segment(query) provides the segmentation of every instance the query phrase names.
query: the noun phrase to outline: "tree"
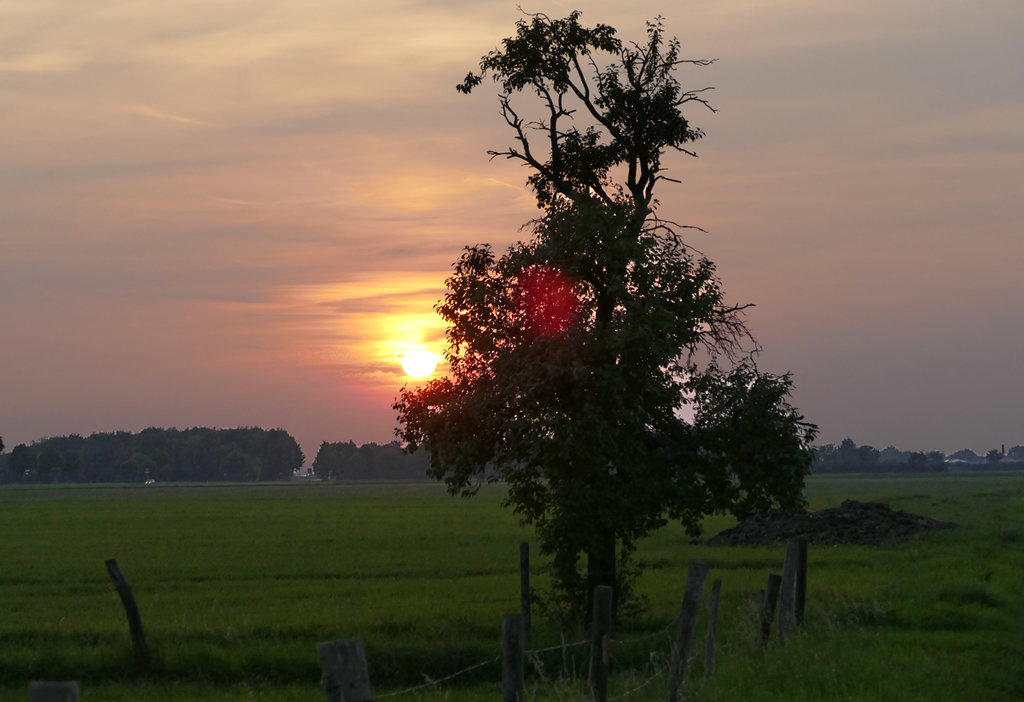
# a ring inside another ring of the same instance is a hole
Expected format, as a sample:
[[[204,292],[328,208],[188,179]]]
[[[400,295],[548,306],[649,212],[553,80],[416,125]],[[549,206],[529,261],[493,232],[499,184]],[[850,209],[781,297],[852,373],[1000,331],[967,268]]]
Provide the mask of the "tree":
[[[259,453],[263,463],[258,480],[287,480],[302,467],[305,459],[298,442],[287,432],[281,428],[262,432],[262,445]]]
[[[910,453],[907,459],[907,468],[912,471],[919,472],[933,471],[933,472],[945,470],[945,464],[944,455],[939,451],[923,452],[918,451]]]
[[[8,460],[8,469],[14,482],[20,482],[29,477],[36,467],[36,456],[32,448],[24,444],[19,444],[13,447]]]
[[[542,553],[551,557],[557,597],[577,617],[583,614],[595,585],[614,585],[617,606],[629,600],[635,570],[630,557],[639,538],[675,519],[696,535],[706,514],[728,510],[741,517],[775,506],[800,508],[814,430],[788,403],[791,377],[762,373],[754,362],[755,343],[744,326],[741,306],[727,304],[713,264],[682,242],[677,225],[656,215],[655,185],[665,180],[663,156],[672,151],[690,154],[689,144],[703,135],[680,112],[685,105],[707,105],[702,90],[684,90],[674,76],[679,66],[710,63],[680,59],[678,40],[665,40],[660,20],[648,23],[645,44],[623,44],[610,26],[584,28],[576,11],[563,20],[528,14],[501,47],[482,58],[479,73],[470,73],[457,89],[468,94],[490,74],[501,87],[500,108],[514,145],[489,153],[524,163],[542,215],[532,223],[534,237],[497,257],[488,244],[468,247],[456,264],[437,312],[447,321],[449,375],[415,389],[404,388],[395,405],[406,450],[429,449],[431,476],[445,481],[452,494],[472,495],[486,479],[508,483],[507,506],[538,531]],[[518,102],[524,93],[535,95],[540,115],[528,116]]]
[[[41,449],[37,458],[36,469],[37,473],[36,482],[45,483],[58,482],[61,477],[61,470],[63,463],[63,459],[61,453],[51,444],[47,444]]]
[[[312,464],[312,470],[315,476],[322,480],[334,480],[339,479],[343,476],[346,463],[358,450],[353,441],[345,442],[331,443],[323,441]]]
[[[889,446],[879,452],[878,459],[879,463],[903,463],[907,462],[909,454],[908,452],[901,451],[893,446]],[[944,460],[944,456],[940,454],[939,460],[940,464]]]
[[[217,479],[227,481],[249,481],[257,479],[259,471],[255,458],[245,453],[236,443],[225,447],[219,466]]]

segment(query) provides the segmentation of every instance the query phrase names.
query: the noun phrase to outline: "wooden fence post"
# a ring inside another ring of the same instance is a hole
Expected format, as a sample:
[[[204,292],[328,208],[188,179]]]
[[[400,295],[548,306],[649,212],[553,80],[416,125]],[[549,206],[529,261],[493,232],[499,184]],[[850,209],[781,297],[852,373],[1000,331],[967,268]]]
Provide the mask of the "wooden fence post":
[[[30,686],[30,696],[31,702],[79,702],[79,689],[77,681],[61,682],[31,681]]]
[[[116,559],[107,559],[105,565],[109,576],[123,604],[128,622],[135,652],[139,659],[143,661],[149,661],[149,652],[139,612],[130,583],[126,579],[118,565]]]
[[[708,567],[705,563],[698,561],[690,561],[681,612],[678,622],[676,638],[672,648],[668,689],[666,698],[668,702],[673,702],[677,697],[682,684],[688,662],[690,648],[695,634],[697,618],[699,613]]]
[[[760,644],[766,645],[770,637],[771,622],[774,618],[782,577],[777,574],[773,573],[768,576],[768,582],[765,590],[763,594],[762,605],[760,613]]]
[[[784,643],[796,622],[796,603],[800,564],[800,549],[797,541],[789,541],[787,544],[781,585],[779,609],[778,630],[778,638],[780,643]],[[806,550],[806,542],[804,544]]]
[[[322,671],[321,682],[325,690],[328,702],[373,702],[373,695],[368,670],[364,645],[361,639],[346,640],[316,643],[316,649],[320,666]]]
[[[502,702],[524,702],[525,696],[525,631],[523,617],[521,613],[503,615],[502,630]]]
[[[523,623],[524,631],[528,634],[531,627],[531,605],[530,582],[530,568],[529,545],[527,542],[520,542],[520,575],[521,597],[521,612],[523,616]]]
[[[710,681],[713,673],[714,663],[714,651],[716,632],[718,611],[722,581],[721,579],[716,579],[713,584],[710,598],[706,641],[705,662],[705,680]]]
[[[797,573],[795,587],[795,610],[794,614],[796,624],[799,628],[803,625],[806,600],[806,590],[808,541],[806,537],[802,537],[795,540],[797,547]]]
[[[610,640],[612,621],[613,587],[603,585],[596,587],[593,596],[593,608],[589,683],[593,702],[607,702],[607,686],[610,658]]]

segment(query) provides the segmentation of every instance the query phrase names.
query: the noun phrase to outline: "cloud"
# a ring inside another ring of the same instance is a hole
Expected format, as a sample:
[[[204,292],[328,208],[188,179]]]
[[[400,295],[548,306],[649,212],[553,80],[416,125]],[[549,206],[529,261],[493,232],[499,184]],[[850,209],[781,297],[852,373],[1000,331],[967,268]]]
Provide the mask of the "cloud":
[[[209,123],[188,117],[163,111],[146,105],[130,105],[126,108],[132,112],[151,118],[182,124],[198,126],[211,126]]]
[[[0,58],[0,73],[58,73],[70,71],[82,65],[82,57],[74,52],[57,49],[21,54]]]

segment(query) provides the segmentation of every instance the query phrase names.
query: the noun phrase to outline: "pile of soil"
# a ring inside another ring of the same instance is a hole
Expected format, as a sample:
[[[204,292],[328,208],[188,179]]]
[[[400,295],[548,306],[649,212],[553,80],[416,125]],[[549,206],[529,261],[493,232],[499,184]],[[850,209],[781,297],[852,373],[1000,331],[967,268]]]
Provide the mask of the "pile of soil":
[[[756,516],[720,533],[705,542],[710,545],[721,546],[766,545],[805,536],[811,544],[845,544],[872,545],[901,543],[924,531],[956,527],[953,523],[941,521],[900,510],[894,511],[885,503],[845,500],[840,507],[805,513],[787,513],[776,510],[764,515]]]

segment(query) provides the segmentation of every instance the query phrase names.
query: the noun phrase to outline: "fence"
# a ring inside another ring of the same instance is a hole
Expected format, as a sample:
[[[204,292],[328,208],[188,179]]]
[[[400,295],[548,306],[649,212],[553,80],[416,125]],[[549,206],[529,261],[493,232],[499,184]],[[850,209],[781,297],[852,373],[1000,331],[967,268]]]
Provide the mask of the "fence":
[[[503,615],[501,655],[420,685],[374,697],[363,642],[359,639],[317,643],[316,651],[322,673],[321,682],[328,702],[368,702],[406,695],[427,688],[437,686],[489,665],[501,664],[502,702],[522,702],[525,698],[525,663],[528,657],[571,647],[590,646],[588,685],[592,702],[610,702],[627,698],[649,687],[660,678],[667,679],[665,702],[678,700],[691,658],[691,648],[696,635],[698,615],[702,610],[708,566],[700,561],[690,561],[679,618],[674,623],[675,633],[669,652],[669,663],[633,689],[608,698],[608,681],[612,645],[631,642],[616,641],[612,635],[612,588],[600,585],[594,593],[592,626],[589,639],[542,649],[526,649],[531,619],[528,544],[520,544],[521,612]],[[798,539],[787,543],[783,574],[770,573],[763,595],[757,623],[761,645],[766,645],[771,638],[771,629],[778,609],[777,634],[781,644],[803,623],[806,599],[807,539]],[[140,614],[129,584],[114,559],[106,561],[108,573],[124,605],[136,654],[143,662],[149,656]],[[33,681],[30,685],[30,702],[80,702],[78,682]],[[715,639],[722,581],[718,579],[713,583],[707,607],[708,616],[705,649],[704,675],[711,680],[715,662]],[[646,636],[632,641],[650,639]]]

